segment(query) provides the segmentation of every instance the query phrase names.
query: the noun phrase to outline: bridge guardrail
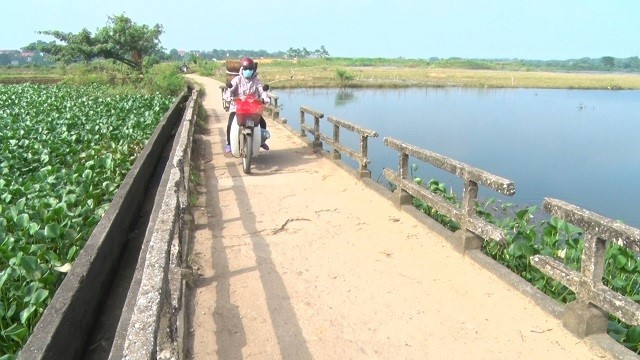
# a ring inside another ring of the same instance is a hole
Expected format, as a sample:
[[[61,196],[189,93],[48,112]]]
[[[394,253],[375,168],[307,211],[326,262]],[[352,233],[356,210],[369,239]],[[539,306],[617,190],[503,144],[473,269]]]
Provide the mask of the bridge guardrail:
[[[462,237],[459,250],[463,251],[480,248],[484,239],[492,239],[501,242],[504,238],[503,231],[496,226],[485,221],[475,214],[475,204],[478,193],[478,185],[481,184],[504,195],[511,196],[515,193],[515,186],[512,181],[500,177],[439,154],[413,146],[387,136],[384,140],[385,145],[399,152],[399,172],[397,173],[387,168],[383,170],[384,176],[396,185],[396,201],[398,206],[410,203],[412,195],[432,206],[438,211],[446,215],[460,224]],[[408,178],[409,172],[409,155],[460,177],[464,182],[462,209],[447,202],[438,195],[417,184]]]
[[[357,161],[359,165],[358,174],[360,178],[371,178],[371,171],[367,168],[370,161],[368,158],[368,138],[378,137],[378,133],[347,121],[331,116],[326,119],[333,125],[333,133],[332,137],[328,137],[320,132],[320,119],[324,117],[323,113],[301,105],[300,110],[300,121],[301,137],[306,137],[306,132],[311,133],[314,137],[312,144],[313,148],[317,150],[323,148],[323,141],[329,144],[332,148],[332,157],[337,160],[341,159],[343,153]],[[340,143],[340,129],[343,128],[359,135],[359,151],[355,151]],[[310,127],[305,124],[305,114],[313,115],[314,119],[313,127]]]
[[[584,233],[584,247],[581,260],[581,271],[577,272],[549,256],[539,255],[532,256],[530,260],[533,265],[552,278],[559,281],[576,293],[576,300],[566,305],[563,322],[566,327],[575,334],[581,337],[585,337],[593,334],[607,332],[608,313],[613,314],[621,320],[630,325],[640,326],[640,305],[629,298],[615,292],[603,284],[606,246],[608,242],[615,243],[636,253],[640,254],[640,230],[623,224],[565,202],[550,198],[545,198],[543,205],[544,210],[548,213],[583,229]]]
[[[267,95],[270,99],[270,104],[266,106],[265,105],[265,109],[269,115],[272,120],[280,120],[281,123],[286,123],[286,119],[280,118],[280,108],[278,103],[279,97],[273,93],[267,91]]]

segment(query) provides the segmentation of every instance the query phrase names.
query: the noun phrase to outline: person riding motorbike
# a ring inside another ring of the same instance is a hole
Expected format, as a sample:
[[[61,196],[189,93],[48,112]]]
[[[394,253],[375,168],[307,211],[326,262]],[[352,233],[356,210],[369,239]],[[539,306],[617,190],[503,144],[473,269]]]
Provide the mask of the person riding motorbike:
[[[252,94],[261,100],[265,104],[270,104],[270,99],[264,89],[261,81],[257,76],[255,61],[250,58],[246,57],[241,60],[239,75],[233,78],[228,85],[229,89],[225,92],[229,100],[238,97],[243,97]],[[236,108],[235,103],[231,100],[229,110],[230,112],[226,132],[227,137],[225,149],[226,154],[231,152],[230,139],[230,133],[231,125],[235,116]],[[260,118],[260,127],[262,132],[266,132],[266,122],[262,116]],[[265,150],[270,150],[265,141],[260,146]]]

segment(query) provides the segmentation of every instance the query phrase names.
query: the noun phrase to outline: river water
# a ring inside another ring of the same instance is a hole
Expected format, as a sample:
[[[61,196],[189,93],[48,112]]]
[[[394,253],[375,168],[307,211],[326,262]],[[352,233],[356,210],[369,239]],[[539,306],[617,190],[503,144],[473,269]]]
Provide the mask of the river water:
[[[299,107],[304,105],[324,113],[378,132],[379,137],[369,140],[370,169],[374,180],[387,183],[381,174],[383,167],[398,169],[398,153],[383,145],[383,137],[391,137],[449,157],[513,181],[516,187],[516,195],[507,199],[481,187],[480,198],[490,196],[519,205],[540,205],[546,196],[562,200],[636,227],[640,227],[640,193],[637,189],[640,177],[640,91],[564,90],[544,89],[410,88],[406,89],[308,89],[276,90],[282,108],[281,114],[295,130],[300,128]],[[433,178],[446,183],[456,194],[461,194],[461,185],[457,177],[420,162],[409,159],[419,167],[415,175],[427,180]],[[357,150],[357,138],[341,131],[341,141]],[[321,131],[327,135],[332,135],[332,125],[322,118]],[[355,168],[356,162],[345,160]],[[312,117],[307,115],[306,122],[312,122]]]

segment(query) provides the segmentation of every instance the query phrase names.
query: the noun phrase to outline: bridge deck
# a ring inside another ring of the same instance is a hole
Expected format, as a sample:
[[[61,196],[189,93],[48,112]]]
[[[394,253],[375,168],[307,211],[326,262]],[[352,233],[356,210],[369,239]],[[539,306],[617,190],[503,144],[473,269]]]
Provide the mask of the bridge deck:
[[[468,258],[457,253],[443,237],[406,213],[400,211],[387,199],[368,188],[327,159],[316,155],[295,135],[276,123],[269,123],[271,150],[255,158],[254,175],[243,175],[239,160],[223,153],[227,115],[222,108],[217,81],[193,75],[195,80],[206,86],[205,106],[209,115],[205,132],[195,135],[194,148],[199,155],[194,159],[202,166],[202,183],[195,213],[195,232],[192,261],[198,273],[189,305],[191,317],[187,326],[189,351],[194,359],[588,359],[609,358],[604,352],[568,333],[557,319],[545,312],[529,299]]]

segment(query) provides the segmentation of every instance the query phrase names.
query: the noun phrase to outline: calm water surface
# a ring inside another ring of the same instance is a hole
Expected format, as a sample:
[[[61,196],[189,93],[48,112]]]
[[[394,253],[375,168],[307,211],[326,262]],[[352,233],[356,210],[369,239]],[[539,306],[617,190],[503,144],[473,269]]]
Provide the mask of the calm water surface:
[[[516,195],[505,200],[521,205],[540,205],[544,197],[557,198],[640,228],[640,192],[636,189],[640,175],[640,91],[561,90],[523,89],[412,88],[408,89],[359,89],[355,90],[315,89],[276,90],[282,109],[281,116],[287,118],[291,127],[299,129],[299,106],[304,105],[332,116],[355,123],[378,132],[380,136],[369,142],[372,178],[387,183],[381,173],[384,166],[398,170],[398,154],[383,145],[383,137],[391,137],[455,159],[513,181],[516,186]],[[415,175],[427,179],[435,178],[445,183],[460,195],[462,187],[456,177],[410,158],[419,168]],[[357,138],[347,136],[346,131],[341,133],[341,140],[357,149]],[[328,136],[333,131],[324,118],[321,122],[321,131]],[[496,194],[481,188],[481,196],[492,196]]]

